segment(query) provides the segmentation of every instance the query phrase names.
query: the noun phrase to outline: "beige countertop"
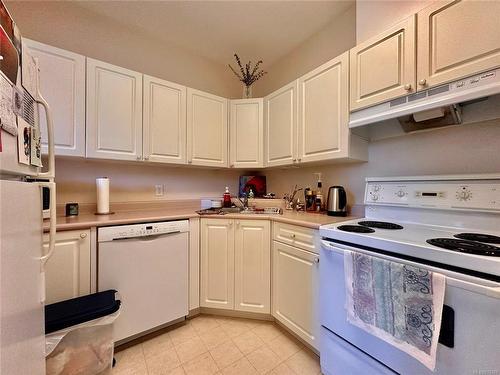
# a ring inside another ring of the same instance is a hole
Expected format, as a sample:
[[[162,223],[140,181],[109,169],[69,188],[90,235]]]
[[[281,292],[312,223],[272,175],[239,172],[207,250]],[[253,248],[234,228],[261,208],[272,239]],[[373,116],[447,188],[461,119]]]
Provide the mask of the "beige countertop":
[[[157,207],[149,209],[116,211],[116,213],[109,215],[96,215],[92,213],[82,213],[78,216],[73,217],[57,216],[57,230],[59,231],[80,229],[94,227],[129,224],[145,222],[177,220],[193,218],[197,217],[215,219],[246,219],[269,220],[307,227],[317,229],[322,225],[355,219],[355,216],[339,217],[327,216],[326,214],[289,211],[285,210],[282,215],[272,214],[237,214],[215,215],[205,215],[201,216],[196,213],[196,208],[191,206],[187,207],[171,207],[159,208]],[[48,221],[44,221],[44,229],[48,231]]]

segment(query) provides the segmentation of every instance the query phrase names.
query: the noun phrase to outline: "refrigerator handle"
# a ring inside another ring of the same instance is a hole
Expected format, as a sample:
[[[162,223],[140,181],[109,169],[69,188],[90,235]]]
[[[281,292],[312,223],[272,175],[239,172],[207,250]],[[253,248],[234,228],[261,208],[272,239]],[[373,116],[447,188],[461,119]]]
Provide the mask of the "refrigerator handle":
[[[55,152],[54,131],[51,113],[50,107],[48,103],[41,94],[40,89],[39,78],[40,74],[38,74],[37,81],[37,97],[36,102],[44,107],[46,119],[47,128],[48,150],[48,170],[45,172],[40,172],[36,178],[47,178],[51,180],[55,179]],[[37,67],[38,65],[38,61],[36,61]]]
[[[48,187],[50,194],[50,216],[49,239],[49,244],[47,253],[42,255],[41,259],[42,272],[45,265],[48,260],[53,254],[55,247],[56,225],[56,184],[53,182],[38,182],[41,187]]]

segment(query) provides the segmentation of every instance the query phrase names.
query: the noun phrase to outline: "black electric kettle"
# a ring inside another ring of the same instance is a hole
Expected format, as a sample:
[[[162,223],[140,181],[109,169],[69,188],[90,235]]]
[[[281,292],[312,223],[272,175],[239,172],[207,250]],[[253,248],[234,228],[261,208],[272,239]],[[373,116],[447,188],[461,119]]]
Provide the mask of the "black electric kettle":
[[[341,186],[331,186],[328,191],[327,206],[327,214],[330,216],[347,216],[347,198],[345,189]]]

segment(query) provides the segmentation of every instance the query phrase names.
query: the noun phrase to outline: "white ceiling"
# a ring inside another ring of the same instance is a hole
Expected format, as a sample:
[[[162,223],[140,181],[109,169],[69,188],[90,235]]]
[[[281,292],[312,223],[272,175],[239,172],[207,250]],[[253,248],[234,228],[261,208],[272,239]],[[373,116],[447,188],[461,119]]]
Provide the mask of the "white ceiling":
[[[326,26],[332,19],[341,14],[354,4],[354,0],[334,1],[81,1],[72,3],[101,16],[157,38],[163,42],[180,46],[219,63],[233,62],[233,55],[236,51],[244,61],[262,59],[267,67],[292,50],[308,38]]]

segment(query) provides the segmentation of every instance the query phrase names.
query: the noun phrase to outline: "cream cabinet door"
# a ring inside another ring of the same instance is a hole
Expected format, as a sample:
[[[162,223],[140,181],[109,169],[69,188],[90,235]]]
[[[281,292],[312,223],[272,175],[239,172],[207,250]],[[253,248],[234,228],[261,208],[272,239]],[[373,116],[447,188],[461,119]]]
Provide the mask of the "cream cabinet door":
[[[415,91],[416,78],[415,35],[415,14],[405,20],[395,25],[383,33],[360,44],[350,50],[350,111],[355,110],[406,95]]]
[[[299,132],[298,162],[322,161],[348,156],[349,139],[348,116],[349,118],[348,91],[349,53],[347,52],[299,78]]]
[[[46,304],[49,304],[91,293],[91,257],[90,230],[78,230],[76,231],[65,231],[56,233],[56,243],[54,252],[51,258],[47,261],[45,269],[46,289]],[[47,233],[44,236],[44,245],[45,251],[47,251],[49,239]]]
[[[267,166],[277,166],[294,164],[297,158],[297,120],[298,116],[297,109],[298,105],[297,101],[298,95],[298,80],[287,85],[272,93],[265,98],[265,113],[266,135],[266,162]]]
[[[263,99],[252,99],[230,100],[230,121],[229,125],[230,139],[230,167],[239,168],[259,168],[264,166],[264,159],[263,152],[264,144],[263,111]]]
[[[233,220],[217,219],[201,219],[201,255],[200,306],[234,310],[234,305],[234,224]]]
[[[154,162],[186,164],[186,87],[150,76],[144,75],[144,97],[143,120],[143,153],[144,159]]]
[[[273,270],[272,315],[279,321],[313,347],[319,350],[319,331],[318,300],[319,256],[279,242],[273,241]]]
[[[271,272],[270,265],[271,261],[270,242],[270,222],[266,220],[235,220],[235,310],[270,314],[270,294],[271,290],[270,276]]]
[[[54,128],[55,154],[60,155],[85,157],[85,56],[31,40],[23,38],[23,44],[28,47],[30,54],[39,60],[40,72],[40,91],[50,105]],[[42,134],[42,152],[47,153],[47,130],[44,109],[40,105],[40,123]]]
[[[423,89],[458,79],[500,66],[500,1],[440,1],[425,8],[417,14],[418,24],[418,55],[417,74],[418,90]]]
[[[187,88],[187,130],[188,140],[187,144],[188,152],[188,163],[193,165],[223,167],[227,167],[228,141],[228,124],[227,99],[194,89]]]
[[[86,156],[93,158],[128,160],[142,160],[142,74],[137,72],[92,59],[87,58],[87,131]]]

